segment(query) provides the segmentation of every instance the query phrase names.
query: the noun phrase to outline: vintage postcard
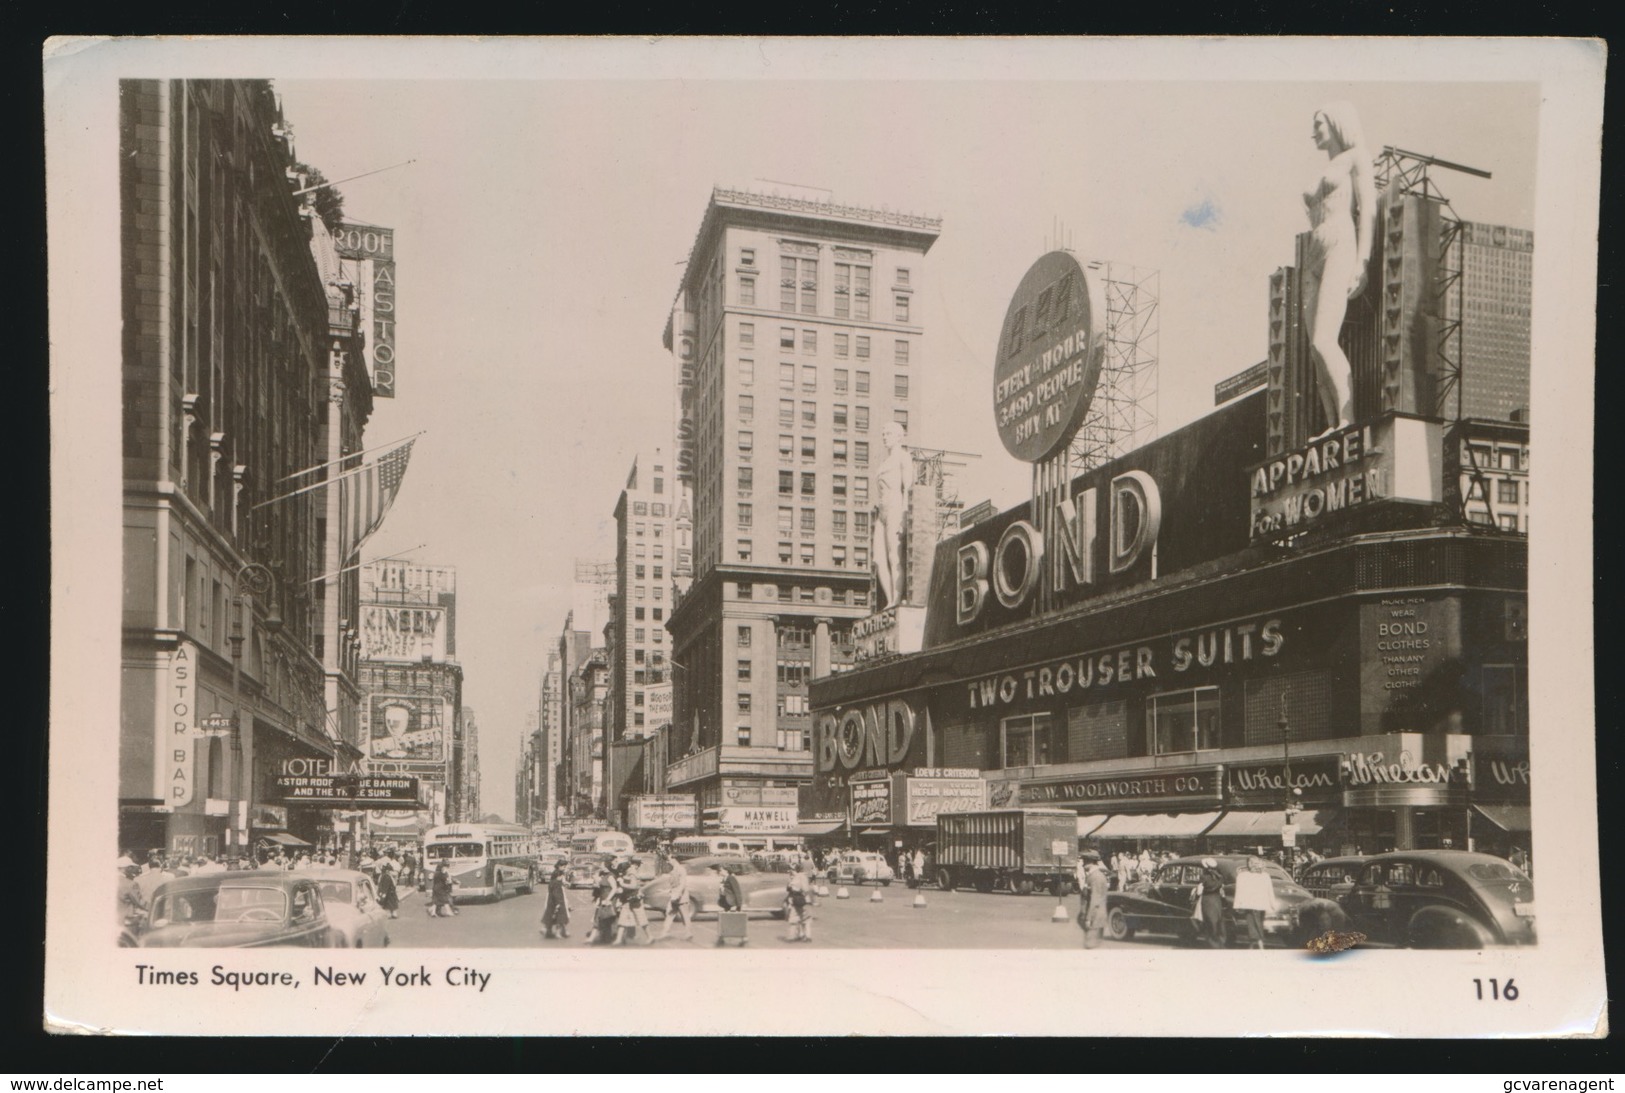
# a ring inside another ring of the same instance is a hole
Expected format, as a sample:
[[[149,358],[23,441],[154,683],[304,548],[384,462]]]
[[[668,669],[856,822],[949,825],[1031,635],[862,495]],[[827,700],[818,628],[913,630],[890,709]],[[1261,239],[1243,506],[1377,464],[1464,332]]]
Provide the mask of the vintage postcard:
[[[54,591],[46,1027],[72,1033],[1593,1036],[1607,1033],[1598,886],[1588,544],[1603,44],[1591,40],[54,39],[44,57],[49,203]]]

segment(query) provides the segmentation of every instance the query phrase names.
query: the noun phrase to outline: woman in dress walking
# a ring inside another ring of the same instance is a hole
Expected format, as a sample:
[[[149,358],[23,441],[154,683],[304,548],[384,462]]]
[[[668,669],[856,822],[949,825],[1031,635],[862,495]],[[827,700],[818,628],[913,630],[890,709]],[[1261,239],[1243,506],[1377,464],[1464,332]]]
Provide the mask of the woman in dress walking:
[[[398,918],[398,910],[400,903],[398,891],[394,875],[394,864],[386,860],[379,872],[376,883],[376,887],[380,906],[389,912],[389,917],[393,919]]]

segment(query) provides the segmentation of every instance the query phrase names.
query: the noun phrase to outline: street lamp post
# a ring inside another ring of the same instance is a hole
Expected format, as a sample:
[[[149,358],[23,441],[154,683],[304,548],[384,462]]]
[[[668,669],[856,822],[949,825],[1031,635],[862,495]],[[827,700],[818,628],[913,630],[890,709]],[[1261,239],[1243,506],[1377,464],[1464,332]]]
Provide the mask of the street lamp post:
[[[1300,809],[1301,789],[1293,784],[1290,751],[1290,728],[1286,710],[1286,695],[1283,691],[1281,699],[1281,711],[1278,724],[1283,743],[1284,762],[1283,769],[1283,780],[1287,788],[1283,811],[1285,827],[1294,827]],[[1283,863],[1288,872],[1292,872],[1295,855],[1295,838],[1293,845],[1286,845],[1285,832],[1283,830]]]
[[[269,597],[275,587],[275,577],[265,565],[250,562],[239,568],[234,582],[239,591],[233,598],[234,607],[232,631],[229,636],[232,661],[232,742],[234,761],[232,812],[229,829],[238,854],[252,856],[253,850],[249,840],[253,803],[254,736],[251,725],[246,735],[243,730],[243,712],[241,692],[241,665],[244,636],[243,618],[246,612],[251,619],[253,596]],[[281,630],[282,622],[272,602],[263,626],[273,636]]]

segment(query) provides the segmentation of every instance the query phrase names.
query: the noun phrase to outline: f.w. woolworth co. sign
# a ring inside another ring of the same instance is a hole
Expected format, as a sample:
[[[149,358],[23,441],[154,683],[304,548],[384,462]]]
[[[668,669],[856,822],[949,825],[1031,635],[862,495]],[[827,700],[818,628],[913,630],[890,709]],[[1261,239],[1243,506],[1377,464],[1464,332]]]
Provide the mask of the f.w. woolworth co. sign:
[[[1050,458],[1073,438],[1085,417],[1100,378],[1104,355],[1105,297],[1071,254],[1055,250],[1041,257],[1025,274],[1006,312],[994,369],[994,405],[997,427],[1006,449],[1018,459],[1034,463]]]

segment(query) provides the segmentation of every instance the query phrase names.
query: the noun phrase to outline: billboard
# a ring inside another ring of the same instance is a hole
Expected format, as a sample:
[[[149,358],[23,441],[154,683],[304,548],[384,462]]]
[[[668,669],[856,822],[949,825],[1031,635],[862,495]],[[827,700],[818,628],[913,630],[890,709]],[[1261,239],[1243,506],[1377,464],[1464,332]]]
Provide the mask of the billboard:
[[[1006,450],[1020,461],[1037,462],[1049,458],[1071,441],[1088,412],[1104,362],[1106,306],[1098,282],[1089,279],[1073,254],[1057,250],[1040,257],[1027,271],[1010,302],[1003,325],[994,370],[994,406],[996,423]]]
[[[440,764],[446,760],[446,735],[448,727],[444,699],[438,696],[375,693],[367,696],[366,708],[369,755],[375,759],[413,761]]]
[[[444,662],[448,656],[447,643],[448,623],[446,610],[440,607],[364,604],[361,609],[361,657],[365,660],[388,661],[418,661],[426,658],[438,662]]]
[[[452,566],[420,564],[396,561],[376,561],[361,567],[360,587],[362,601],[370,601],[439,603],[442,596],[456,594],[456,568]]]
[[[659,829],[690,830],[696,827],[698,814],[696,796],[691,794],[672,795],[649,795],[630,797],[628,807],[629,827],[636,829]]]
[[[722,832],[737,834],[763,834],[790,833],[798,825],[798,808],[793,807],[722,807],[714,810],[715,818],[713,829]]]
[[[652,730],[671,722],[673,708],[672,683],[648,685],[644,688],[645,700],[646,724]]]
[[[364,357],[373,382],[374,397],[395,398],[396,389],[395,328],[396,306],[396,278],[393,230],[372,225],[344,223],[334,237],[339,256],[356,264],[358,275],[354,277],[361,314],[361,329],[365,332]]]

